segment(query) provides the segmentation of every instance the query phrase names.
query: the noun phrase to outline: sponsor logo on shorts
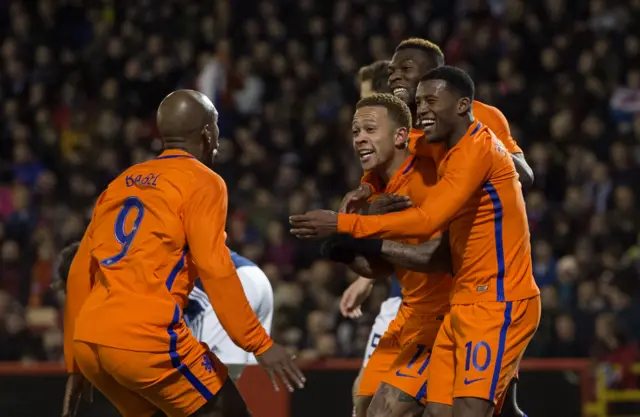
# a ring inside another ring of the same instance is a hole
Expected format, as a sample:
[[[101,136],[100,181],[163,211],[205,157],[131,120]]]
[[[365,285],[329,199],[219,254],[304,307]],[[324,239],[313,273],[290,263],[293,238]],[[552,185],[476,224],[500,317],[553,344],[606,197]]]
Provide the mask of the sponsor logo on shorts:
[[[397,372],[396,370],[396,376],[401,377],[412,378],[416,378],[416,377],[412,375],[406,374],[403,373],[398,370]]]
[[[489,286],[488,285],[484,285],[482,286],[478,286],[476,289],[477,292],[482,292],[488,290]]]
[[[484,378],[480,378],[474,379],[468,380],[470,379],[465,378],[463,382],[464,382],[465,385],[469,385],[474,383],[486,379]]]

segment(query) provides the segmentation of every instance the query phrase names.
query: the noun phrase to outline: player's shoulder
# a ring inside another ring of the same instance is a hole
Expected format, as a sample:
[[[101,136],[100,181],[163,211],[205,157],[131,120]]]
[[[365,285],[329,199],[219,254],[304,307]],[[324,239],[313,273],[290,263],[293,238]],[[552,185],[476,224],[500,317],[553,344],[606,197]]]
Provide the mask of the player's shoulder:
[[[226,188],[224,181],[220,176],[195,158],[185,153],[164,153],[156,158],[133,165],[126,170],[110,184],[109,188],[134,188],[142,190],[152,188],[165,188],[179,190],[184,196],[193,190],[208,186],[217,189]]]
[[[474,100],[472,105],[474,117],[482,121],[483,121],[483,118],[488,120],[484,120],[487,124],[492,120],[497,120],[501,122],[508,122],[501,110],[494,106]]]
[[[510,129],[508,121],[502,112],[498,108],[478,101],[473,101],[473,113],[475,118],[483,123],[493,130],[496,135],[502,140],[507,140],[510,135]]]

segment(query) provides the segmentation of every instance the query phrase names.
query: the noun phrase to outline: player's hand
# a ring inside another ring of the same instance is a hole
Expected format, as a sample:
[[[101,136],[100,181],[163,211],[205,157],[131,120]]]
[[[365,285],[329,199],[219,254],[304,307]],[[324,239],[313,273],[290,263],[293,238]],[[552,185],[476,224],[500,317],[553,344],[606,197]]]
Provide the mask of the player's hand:
[[[280,380],[285,386],[290,393],[294,391],[293,385],[300,389],[304,388],[305,378],[301,371],[295,362],[296,357],[288,352],[285,348],[278,344],[274,343],[271,347],[260,355],[256,355],[256,358],[259,363],[267,372],[273,384],[275,391],[279,392],[280,390],[276,375],[277,374]]]
[[[89,403],[93,403],[93,387],[89,381],[80,373],[73,373],[68,376],[63,404],[62,417],[74,417],[78,410],[82,398]]]
[[[369,206],[369,210],[368,214],[373,215],[385,214],[404,210],[412,206],[409,196],[402,196],[395,194],[383,194],[374,200]]]
[[[338,214],[335,212],[327,210],[314,210],[301,215],[294,215],[289,217],[291,228],[290,232],[298,238],[303,239],[315,239],[327,237],[337,233],[338,221]]]
[[[372,194],[371,186],[367,184],[361,184],[358,188],[347,193],[343,199],[339,211],[341,213],[355,213],[359,211],[366,206],[368,200]]]
[[[362,313],[361,306],[370,294],[373,287],[373,279],[363,278],[365,277],[360,277],[350,285],[343,293],[340,303],[340,308],[341,314],[345,317],[353,319],[361,317]]]

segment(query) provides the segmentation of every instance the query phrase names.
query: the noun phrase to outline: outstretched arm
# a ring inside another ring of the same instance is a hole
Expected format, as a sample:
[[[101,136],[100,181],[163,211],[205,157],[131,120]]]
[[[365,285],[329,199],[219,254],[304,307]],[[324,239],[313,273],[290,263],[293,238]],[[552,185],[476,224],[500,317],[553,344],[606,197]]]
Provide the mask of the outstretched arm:
[[[451,256],[449,244],[448,233],[446,233],[421,244],[413,245],[387,240],[383,241],[381,253],[381,258],[392,264],[412,271],[421,272],[451,272],[452,268],[451,263]]]
[[[492,157],[489,145],[480,143],[471,143],[466,146],[460,147],[451,151],[443,177],[438,182],[429,192],[426,203],[419,207],[410,208],[399,213],[392,213],[379,216],[363,216],[339,213],[337,221],[337,232],[349,234],[357,238],[366,238],[375,237],[389,239],[415,238],[430,239],[436,232],[445,229],[447,225],[467,202],[482,186],[487,181],[492,165]]]

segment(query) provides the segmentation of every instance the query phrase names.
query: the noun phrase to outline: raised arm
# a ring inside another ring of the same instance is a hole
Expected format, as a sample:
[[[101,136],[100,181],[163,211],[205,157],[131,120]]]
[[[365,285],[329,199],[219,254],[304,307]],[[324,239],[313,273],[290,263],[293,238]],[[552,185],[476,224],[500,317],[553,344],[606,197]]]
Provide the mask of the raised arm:
[[[451,152],[446,163],[446,168],[443,176],[429,192],[425,204],[419,207],[410,208],[401,212],[375,216],[365,216],[339,213],[338,218],[338,233],[346,233],[358,238],[368,238],[375,237],[389,239],[415,238],[430,239],[436,232],[445,229],[447,225],[466,203],[482,186],[488,178],[492,163],[491,151],[488,144],[478,143],[468,143],[464,147],[460,145]]]
[[[216,181],[212,181],[193,192],[185,205],[184,224],[190,251],[204,288],[223,327],[234,343],[245,350],[259,355],[271,347],[273,342],[263,328],[249,304],[225,243],[225,223],[227,215],[227,190],[223,180],[216,176]]]

